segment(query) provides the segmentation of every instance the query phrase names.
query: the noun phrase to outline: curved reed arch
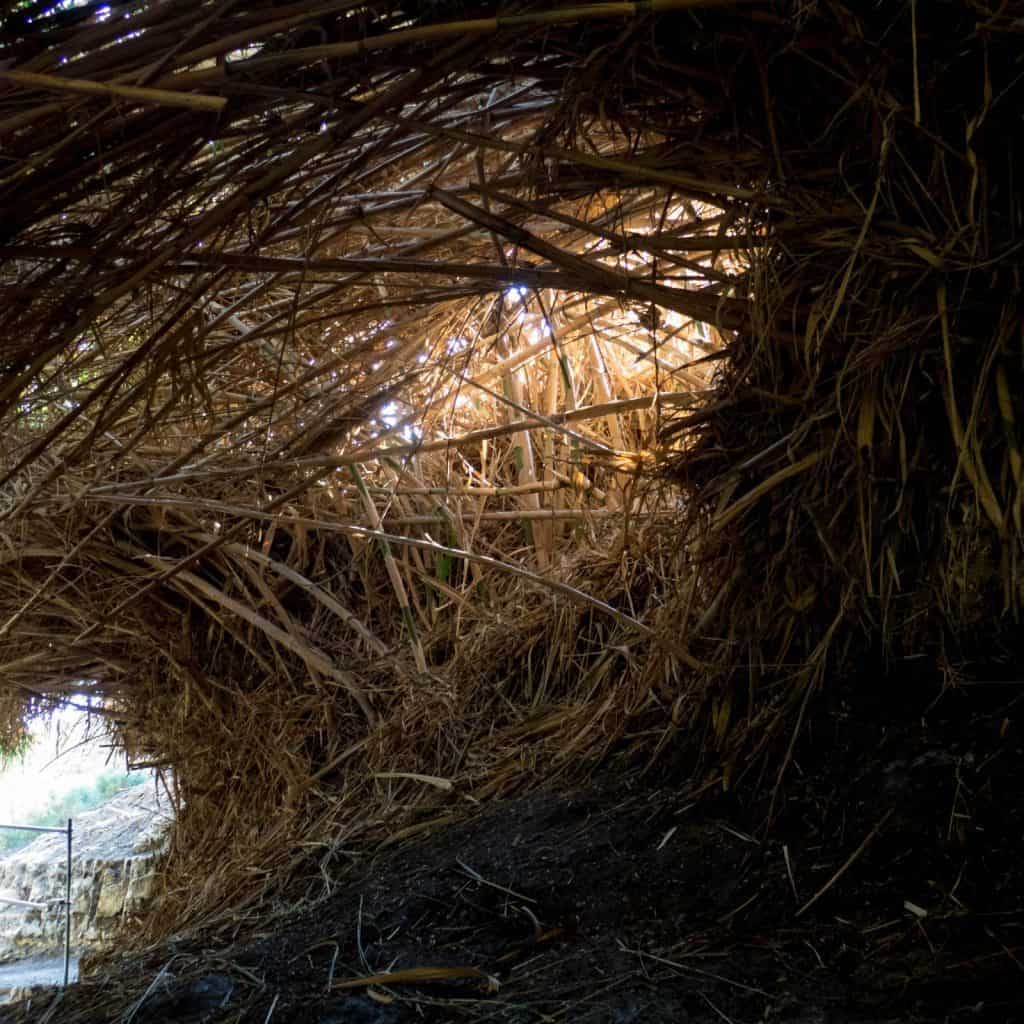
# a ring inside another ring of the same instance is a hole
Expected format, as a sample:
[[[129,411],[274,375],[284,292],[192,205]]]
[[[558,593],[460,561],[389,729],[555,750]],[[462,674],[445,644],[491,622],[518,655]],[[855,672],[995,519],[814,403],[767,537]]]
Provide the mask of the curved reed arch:
[[[870,647],[885,658],[920,651],[952,673],[1001,632],[1020,604],[1020,221],[1015,53],[1022,5],[945,4],[925,22],[868,4],[686,0],[588,4],[231,0],[5,1],[0,44],[0,702],[5,735],[16,738],[25,716],[84,688],[100,695],[131,758],[174,769],[181,806],[166,917],[153,928],[252,901],[278,878],[324,866],[341,845],[396,837],[501,792],[604,765],[650,768],[670,750],[726,786],[769,765],[779,779],[812,696]]]

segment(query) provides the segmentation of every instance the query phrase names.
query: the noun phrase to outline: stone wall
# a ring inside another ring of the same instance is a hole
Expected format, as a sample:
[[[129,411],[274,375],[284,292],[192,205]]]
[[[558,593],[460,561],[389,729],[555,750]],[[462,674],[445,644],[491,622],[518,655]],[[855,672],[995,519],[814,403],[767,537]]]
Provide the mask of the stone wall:
[[[75,953],[107,947],[120,928],[142,912],[152,893],[159,868],[170,812],[165,798],[161,798],[152,784],[124,791],[102,806],[73,820],[72,905],[72,942]],[[50,904],[44,909],[29,908],[0,902],[0,961],[63,950],[66,840],[63,835],[42,835],[24,848],[0,860],[0,898]]]

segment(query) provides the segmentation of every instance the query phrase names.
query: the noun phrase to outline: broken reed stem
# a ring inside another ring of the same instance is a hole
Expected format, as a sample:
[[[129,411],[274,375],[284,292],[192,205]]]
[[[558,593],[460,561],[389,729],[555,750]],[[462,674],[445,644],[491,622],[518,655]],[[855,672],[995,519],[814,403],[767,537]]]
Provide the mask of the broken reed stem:
[[[863,853],[885,825],[894,812],[895,808],[890,808],[849,857],[821,888],[805,903],[797,911],[795,916],[800,917],[820,900],[842,877]]]

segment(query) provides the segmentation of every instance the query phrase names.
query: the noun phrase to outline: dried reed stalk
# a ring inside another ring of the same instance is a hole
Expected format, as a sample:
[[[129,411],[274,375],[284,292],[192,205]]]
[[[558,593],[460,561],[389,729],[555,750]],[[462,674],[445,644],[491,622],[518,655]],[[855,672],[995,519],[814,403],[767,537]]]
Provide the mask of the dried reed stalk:
[[[338,848],[396,840],[477,800],[613,764],[624,772],[662,757],[731,784],[769,768],[780,779],[823,685],[866,660],[912,657],[950,675],[1015,657],[1022,557],[1020,202],[1019,0],[988,12],[961,0],[890,17],[879,5],[690,2],[478,5],[467,20],[448,3],[413,5],[400,25],[385,2],[228,5],[188,0],[102,21],[99,7],[10,15],[3,31],[0,115],[0,742],[17,743],[25,718],[85,689],[101,698],[132,758],[172,769],[182,798],[163,908],[148,935],[253,907],[286,878],[322,878]]]

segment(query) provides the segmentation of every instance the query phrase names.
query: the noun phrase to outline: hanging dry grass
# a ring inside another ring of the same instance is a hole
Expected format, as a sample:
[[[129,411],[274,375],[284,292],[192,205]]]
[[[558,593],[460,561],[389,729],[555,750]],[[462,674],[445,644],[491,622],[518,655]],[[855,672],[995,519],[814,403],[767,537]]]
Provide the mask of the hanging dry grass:
[[[181,801],[162,929],[248,903],[288,875],[315,875],[359,843],[394,841],[454,817],[486,797],[602,764],[650,766],[673,750],[729,783],[737,760],[778,769],[814,689],[866,645],[960,665],[974,623],[1000,628],[1020,604],[1021,474],[1016,404],[1021,379],[1019,137],[1013,134],[1018,3],[987,13],[964,2],[878,13],[855,4],[660,2],[578,6],[208,3],[65,9],[11,3],[0,41],[0,542],[0,676],[5,720],[82,689],[101,694],[132,757],[174,770]]]
[[[769,778],[782,779],[812,696],[828,680],[858,669],[900,677],[932,672],[953,683],[965,675],[998,678],[1020,663],[1019,619],[1024,598],[1020,413],[1024,363],[1021,275],[1020,113],[1024,82],[1019,74],[1020,5],[988,10],[977,4],[909,5],[878,13],[851,6],[835,25],[844,56],[826,67],[810,4],[802,6],[807,43],[790,54],[807,71],[802,91],[787,89],[781,59],[774,75],[760,62],[767,132],[779,179],[800,210],[773,223],[771,257],[752,266],[753,330],[739,332],[721,369],[711,414],[682,417],[662,431],[662,440],[683,443],[674,474],[692,492],[700,594],[689,635],[707,670],[707,748],[728,776],[767,765],[750,751],[784,750]]]

